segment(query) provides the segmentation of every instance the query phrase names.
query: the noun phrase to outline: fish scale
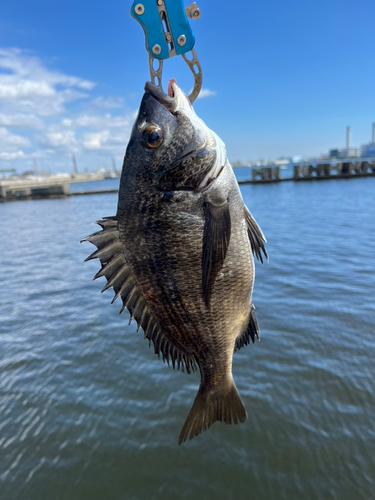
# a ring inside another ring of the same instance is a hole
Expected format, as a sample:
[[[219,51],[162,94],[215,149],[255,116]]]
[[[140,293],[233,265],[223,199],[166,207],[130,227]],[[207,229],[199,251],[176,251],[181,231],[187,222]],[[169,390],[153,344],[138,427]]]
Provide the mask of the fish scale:
[[[244,204],[232,169],[226,157],[224,144],[196,115],[188,100],[173,80],[173,95],[165,96],[158,88],[148,83],[126,152],[121,178],[117,214],[104,228],[103,234],[92,235],[86,239],[99,247],[89,259],[99,257],[102,263],[100,275],[104,274],[108,281],[104,289],[112,286],[130,312],[130,320],[134,317],[148,339],[153,342],[155,352],[174,367],[191,371],[198,367],[201,375],[199,390],[180,435],[179,443],[194,437],[218,420],[228,424],[242,422],[246,419],[246,411],[232,378],[232,358],[234,352],[260,336],[252,302],[254,275],[253,251],[259,258],[265,251],[263,234]],[[111,252],[123,254],[123,261],[116,254],[111,258]],[[112,235],[104,232],[109,230],[116,230]]]

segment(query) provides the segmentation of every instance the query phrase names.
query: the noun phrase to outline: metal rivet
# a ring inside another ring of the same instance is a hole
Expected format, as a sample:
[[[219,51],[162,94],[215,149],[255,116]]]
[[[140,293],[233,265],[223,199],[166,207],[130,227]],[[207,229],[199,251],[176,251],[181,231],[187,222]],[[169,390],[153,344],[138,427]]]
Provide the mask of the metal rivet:
[[[165,35],[166,40],[168,43],[172,41],[172,37],[170,33],[168,31]]]
[[[157,0],[157,4],[158,6],[162,6],[163,4],[163,0]]]
[[[161,53],[161,49],[160,45],[156,44],[152,47],[152,52],[157,55],[159,55]]]
[[[137,4],[135,7],[135,11],[138,15],[142,15],[144,13],[145,9],[143,5],[141,4]]]
[[[180,46],[184,46],[186,43],[186,39],[185,35],[180,35],[177,40],[177,42]]]

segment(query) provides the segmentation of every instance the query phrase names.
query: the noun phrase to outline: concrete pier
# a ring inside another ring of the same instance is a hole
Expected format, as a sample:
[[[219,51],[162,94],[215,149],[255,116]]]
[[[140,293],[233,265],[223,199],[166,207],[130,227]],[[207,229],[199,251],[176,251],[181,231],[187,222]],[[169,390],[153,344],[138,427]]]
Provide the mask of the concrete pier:
[[[70,192],[70,184],[56,184],[58,185],[30,187],[26,186],[8,186],[0,185],[0,201],[6,201],[31,199],[52,198],[57,198],[69,196]]]
[[[296,165],[294,167],[294,179],[297,180],[304,178],[322,177],[327,178],[341,176],[362,176],[375,173],[375,161],[371,162],[365,161],[358,161],[354,162],[342,162],[335,165],[324,163],[316,165],[306,165],[302,166]]]
[[[252,179],[255,183],[257,180],[266,181],[279,181],[280,179],[280,168],[281,167],[278,166],[274,167],[267,167],[256,169],[252,168]]]
[[[73,177],[63,175],[59,175],[41,178],[40,177],[24,179],[20,178],[0,179],[0,201],[22,200],[48,198],[58,198],[65,197],[70,195],[70,183],[97,181],[105,178],[103,174],[90,174],[78,174]]]
[[[252,178],[248,180],[240,180],[238,184],[257,183],[264,183],[288,181],[328,180],[331,179],[342,179],[375,176],[375,160],[371,162],[358,160],[359,161],[346,161],[333,165],[329,163],[297,165],[294,165],[293,172],[293,177],[281,177],[280,172],[280,167],[274,167],[252,168]]]

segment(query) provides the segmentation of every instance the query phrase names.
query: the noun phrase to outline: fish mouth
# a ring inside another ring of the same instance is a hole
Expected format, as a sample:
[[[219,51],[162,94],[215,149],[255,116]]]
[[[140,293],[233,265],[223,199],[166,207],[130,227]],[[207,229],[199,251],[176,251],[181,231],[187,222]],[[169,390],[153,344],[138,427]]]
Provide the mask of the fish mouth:
[[[177,83],[175,79],[173,77],[168,83],[168,95],[170,98],[174,98],[175,97],[174,86],[178,84]]]
[[[190,103],[187,98],[181,90],[178,85],[175,79],[171,78],[168,84],[168,94],[164,93],[161,87],[157,86],[150,82],[146,82],[144,90],[145,92],[150,94],[169,111],[173,114],[180,108],[186,107],[186,101]]]

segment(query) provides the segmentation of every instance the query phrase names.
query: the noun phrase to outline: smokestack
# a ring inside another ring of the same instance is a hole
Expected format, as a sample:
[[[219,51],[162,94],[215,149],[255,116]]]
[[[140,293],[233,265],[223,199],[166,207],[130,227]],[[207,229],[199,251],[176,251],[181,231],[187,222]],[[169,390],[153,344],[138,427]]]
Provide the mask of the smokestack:
[[[351,127],[349,126],[347,126],[346,143],[346,148],[349,149],[350,149],[351,135]]]
[[[71,156],[72,156],[73,170],[73,174],[77,174],[78,173],[76,161],[75,155],[73,152]]]
[[[372,126],[372,142],[375,143],[375,123],[373,123]]]
[[[113,171],[117,174],[116,162],[114,157],[112,157],[112,167]]]

